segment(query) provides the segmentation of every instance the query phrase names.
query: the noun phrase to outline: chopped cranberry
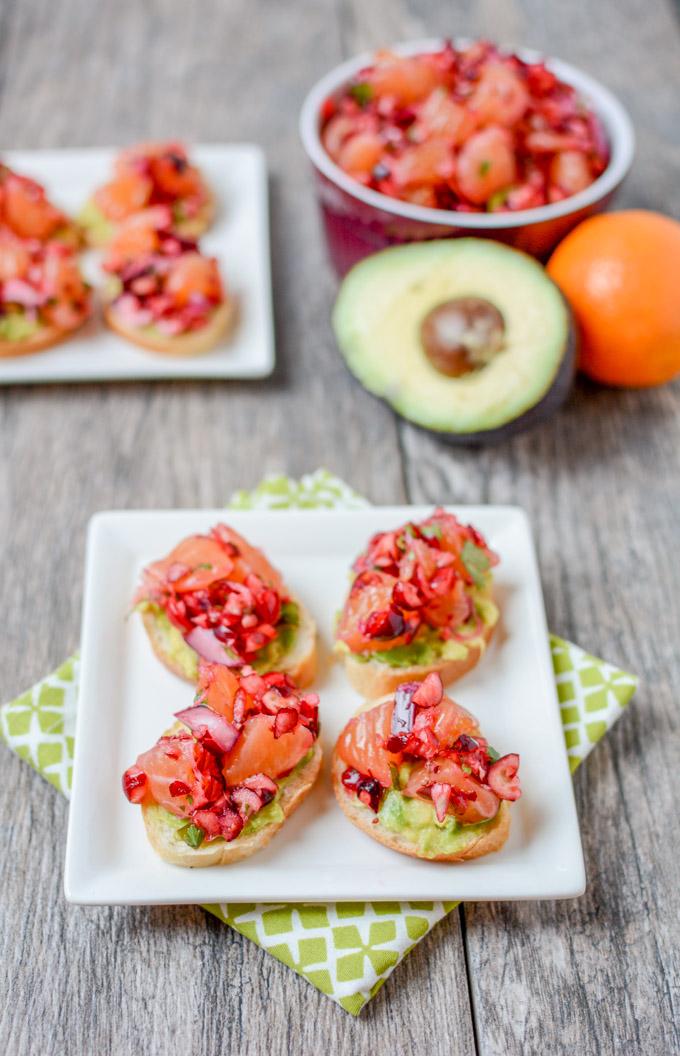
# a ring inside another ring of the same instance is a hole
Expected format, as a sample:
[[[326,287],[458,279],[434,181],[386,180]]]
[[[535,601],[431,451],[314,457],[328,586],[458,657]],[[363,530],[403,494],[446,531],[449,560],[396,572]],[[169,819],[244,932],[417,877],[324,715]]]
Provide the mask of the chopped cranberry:
[[[487,782],[492,791],[501,799],[516,801],[521,795],[521,788],[520,781],[517,775],[519,767],[519,755],[512,752],[499,759],[490,766],[487,777]]]
[[[298,712],[296,708],[290,707],[284,707],[279,710],[276,715],[273,728],[274,738],[277,739],[284,734],[290,732],[297,726],[298,720]]]
[[[136,766],[132,766],[124,773],[122,781],[124,793],[130,802],[135,803],[140,803],[143,799],[146,791],[147,781],[147,777],[146,773]]]
[[[231,798],[233,803],[241,817],[248,817],[258,812],[264,805],[262,800],[255,790],[243,786],[239,786],[231,791]]]
[[[259,773],[247,778],[242,782],[243,786],[256,792],[265,805],[273,799],[278,789],[276,782],[263,773]]]
[[[360,772],[353,768],[347,768],[343,773],[341,779],[343,786],[350,791],[356,791],[357,788],[362,779]]]
[[[435,672],[430,672],[413,694],[413,703],[420,708],[427,709],[438,705],[441,701],[443,697],[443,686],[440,675]]]
[[[189,795],[191,791],[190,787],[184,782],[179,780],[175,780],[168,785],[169,792],[172,797],[176,797]]]
[[[360,801],[377,813],[383,792],[382,786],[375,778],[364,778],[359,783],[357,787],[357,795]]]
[[[254,697],[259,697],[267,690],[267,683],[263,677],[255,673],[253,673],[240,678],[240,684],[245,692]]]
[[[404,633],[405,625],[403,617],[399,612],[390,609],[371,613],[360,625],[361,633],[369,638],[388,639],[397,637]]]
[[[401,609],[410,610],[414,610],[422,607],[425,602],[416,586],[410,583],[399,580],[395,585],[392,592],[392,600],[395,606]]]

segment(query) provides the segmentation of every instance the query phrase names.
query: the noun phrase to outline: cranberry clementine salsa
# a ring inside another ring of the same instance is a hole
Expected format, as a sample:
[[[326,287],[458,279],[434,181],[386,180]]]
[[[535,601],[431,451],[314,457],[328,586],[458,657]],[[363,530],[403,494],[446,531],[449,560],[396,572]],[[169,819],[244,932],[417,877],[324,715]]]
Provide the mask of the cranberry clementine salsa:
[[[438,671],[446,683],[454,680],[478,663],[499,616],[491,595],[492,569],[499,560],[475,526],[461,524],[453,514],[438,509],[420,523],[409,522],[399,528],[374,535],[352,566],[353,580],[337,625],[335,650],[343,657],[352,684],[370,698],[395,689],[400,682],[424,676],[430,671]]]
[[[288,673],[301,685],[308,685],[314,676],[316,657],[316,628],[304,606],[291,595],[280,574],[260,551],[227,525],[218,524],[207,535],[193,535],[183,540],[164,558],[149,565],[144,571],[134,601],[141,614],[155,652],[172,671],[194,683],[198,675],[198,658],[237,668],[249,663],[262,672],[276,669]]]
[[[316,693],[301,693],[287,675],[275,671],[262,676],[246,665],[237,674],[224,665],[201,662],[195,705],[176,713],[177,724],[123,774],[123,789],[129,801],[142,806],[147,833],[156,851],[170,863],[193,866],[224,864],[248,856],[265,844],[311,788],[320,768],[318,697]]]
[[[606,168],[610,151],[600,120],[573,87],[558,79],[543,63],[528,63],[484,40],[458,49],[448,42],[440,51],[404,56],[379,51],[373,64],[360,71],[346,86],[324,101],[321,114],[321,137],[325,149],[335,163],[359,183],[388,196],[426,207],[466,212],[524,210],[559,201],[587,188]]]

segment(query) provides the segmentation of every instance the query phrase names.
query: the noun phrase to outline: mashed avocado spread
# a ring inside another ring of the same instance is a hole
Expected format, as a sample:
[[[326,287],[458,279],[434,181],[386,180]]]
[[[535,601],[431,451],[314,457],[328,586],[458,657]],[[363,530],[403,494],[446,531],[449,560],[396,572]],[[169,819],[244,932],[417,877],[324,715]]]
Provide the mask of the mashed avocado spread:
[[[29,319],[23,311],[9,311],[0,315],[0,339],[7,341],[20,341],[25,340],[33,336],[40,328],[39,320]]]
[[[198,657],[194,650],[187,644],[178,628],[171,623],[164,610],[153,602],[142,601],[136,607],[141,613],[152,612],[156,625],[156,629],[163,651],[180,667],[188,680],[198,681]],[[276,668],[284,656],[293,647],[299,621],[298,607],[294,603],[288,602],[282,606],[281,615],[277,628],[277,636],[258,656],[253,666],[259,672],[265,672]]]
[[[352,653],[353,657],[360,662],[378,661],[394,668],[424,665],[429,666],[441,660],[464,660],[471,646],[480,646],[484,650],[486,642],[481,634],[464,642],[453,639],[445,641],[440,638],[437,631],[426,626],[421,626],[412,642],[389,650]],[[497,622],[499,613],[496,604],[485,594],[474,590],[473,594],[476,611],[486,626],[493,626]],[[335,648],[336,652],[344,654],[350,653],[349,649],[343,642],[337,641]],[[465,633],[465,625],[460,629]]]
[[[277,782],[278,790],[274,799],[254,815],[244,826],[239,835],[248,836],[253,834],[273,823],[282,822],[285,816],[279,801],[283,790],[292,779],[309,761],[313,752],[312,748],[287,776]],[[178,817],[159,805],[154,803],[147,808],[150,814],[167,826],[174,830],[177,838],[182,840],[195,848],[199,847],[203,841],[202,831],[182,817]]]
[[[471,825],[460,825],[453,816],[447,816],[442,824],[438,822],[432,804],[420,799],[408,798],[395,789],[391,789],[385,796],[378,812],[379,821],[391,832],[398,833],[416,846],[422,857],[435,857],[441,854],[453,854],[464,849],[471,839],[480,836],[490,823],[489,821]]]
[[[81,209],[77,219],[80,224],[87,229],[93,242],[99,245],[106,243],[110,240],[114,232],[114,226],[105,216],[93,200],[89,200]]]

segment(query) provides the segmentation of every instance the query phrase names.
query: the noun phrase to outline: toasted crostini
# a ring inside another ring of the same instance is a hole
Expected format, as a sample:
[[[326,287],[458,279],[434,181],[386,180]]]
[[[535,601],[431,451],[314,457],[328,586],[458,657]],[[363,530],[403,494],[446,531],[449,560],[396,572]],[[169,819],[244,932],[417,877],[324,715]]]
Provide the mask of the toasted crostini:
[[[493,600],[491,568],[499,561],[475,527],[463,525],[451,514],[437,508],[426,520],[376,534],[354,563],[352,584],[337,625],[335,652],[344,659],[346,672],[353,686],[367,698],[374,698],[395,690],[400,683],[424,678],[429,672],[438,672],[446,685],[456,680],[478,663],[498,621],[498,610]]]
[[[195,705],[176,714],[177,723],[123,775],[123,790],[130,801],[141,805],[148,837],[156,852],[170,864],[194,867],[229,864],[241,860],[265,846],[310,791],[318,775],[323,757],[318,738],[318,695],[311,693],[301,694],[287,675],[275,672],[262,676],[249,667],[236,674],[224,665],[202,663]]]
[[[444,694],[440,676],[431,672],[423,681],[401,684],[394,693],[368,703],[348,722],[337,740],[332,761],[332,780],[337,801],[349,820],[377,841],[394,850],[418,858],[456,862],[478,857],[500,849],[508,837],[510,825],[509,803],[519,798],[521,790],[517,774],[520,757],[513,753],[500,758],[481,735],[476,718]]]

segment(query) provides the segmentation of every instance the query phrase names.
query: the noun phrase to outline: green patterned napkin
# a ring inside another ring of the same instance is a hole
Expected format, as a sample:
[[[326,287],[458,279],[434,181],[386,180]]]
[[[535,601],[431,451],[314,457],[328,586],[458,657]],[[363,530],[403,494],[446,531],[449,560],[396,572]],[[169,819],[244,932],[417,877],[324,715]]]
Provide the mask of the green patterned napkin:
[[[413,946],[459,903],[449,902],[298,904],[214,904],[204,908],[284,962],[352,1014],[358,1014]],[[67,797],[70,791],[73,753],[73,732],[78,690],[78,658],[76,654],[28,691],[0,709],[0,735],[13,750]],[[551,635],[551,648],[568,754],[572,772],[617,719],[636,690],[637,679],[557,637]],[[284,476],[270,476],[252,492],[237,491],[230,504],[233,509],[292,508],[361,508],[368,504],[342,481],[321,469],[295,482]]]

